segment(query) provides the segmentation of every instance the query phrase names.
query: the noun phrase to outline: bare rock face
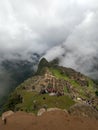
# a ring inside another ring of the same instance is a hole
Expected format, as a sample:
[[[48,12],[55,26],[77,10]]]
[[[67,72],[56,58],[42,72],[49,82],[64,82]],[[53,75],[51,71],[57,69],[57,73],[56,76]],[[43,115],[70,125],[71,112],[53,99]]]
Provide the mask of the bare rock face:
[[[10,110],[11,111],[4,112],[2,115],[2,120],[3,120],[8,117],[14,114],[14,112]]]
[[[68,114],[68,112],[65,108],[63,111]]]
[[[41,116],[42,114],[46,112],[46,109],[44,108],[42,108],[38,111],[37,116]]]
[[[69,113],[72,115],[82,117],[80,116],[85,117],[94,118],[98,119],[98,111],[97,111],[92,107],[90,105],[84,104],[77,104],[73,105],[69,110]]]
[[[47,112],[54,111],[59,111],[57,110],[62,111],[62,109],[56,108],[49,108],[48,107]]]

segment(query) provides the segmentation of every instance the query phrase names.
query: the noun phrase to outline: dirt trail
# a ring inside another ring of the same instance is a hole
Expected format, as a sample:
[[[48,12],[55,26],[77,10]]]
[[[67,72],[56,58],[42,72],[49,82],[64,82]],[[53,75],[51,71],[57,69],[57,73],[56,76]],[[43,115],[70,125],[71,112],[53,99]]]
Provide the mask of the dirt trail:
[[[0,130],[98,130],[98,120],[94,119],[84,118],[77,117],[68,115],[68,114],[62,111],[56,110],[57,111],[46,112],[41,116],[38,117],[34,115],[23,112],[17,112],[9,117],[8,116],[6,125],[4,125],[2,120],[1,119],[0,117]]]

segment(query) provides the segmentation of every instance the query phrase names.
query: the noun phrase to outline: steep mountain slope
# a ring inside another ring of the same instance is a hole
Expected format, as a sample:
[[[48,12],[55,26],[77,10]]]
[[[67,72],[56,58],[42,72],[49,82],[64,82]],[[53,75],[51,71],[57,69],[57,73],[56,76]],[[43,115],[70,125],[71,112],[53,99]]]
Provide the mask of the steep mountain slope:
[[[17,57],[16,59],[8,59],[4,60],[1,62],[0,63],[0,109],[2,109],[2,106],[7,99],[8,98],[8,94],[12,92],[18,85],[28,78],[32,76],[35,72],[37,67],[36,67],[38,63],[40,57],[39,55],[35,53],[36,54],[32,54],[31,57],[30,62],[29,60],[21,59],[21,57],[17,54],[16,58]]]
[[[92,107],[97,110],[98,110],[98,99],[97,92],[98,92],[96,84],[89,78],[88,77],[83,75],[79,72],[77,72],[74,70],[70,68],[66,68],[64,67],[58,66],[58,61],[57,59],[51,62],[49,62],[45,59],[43,58],[40,62],[36,74],[32,77],[26,80],[26,81],[16,88],[16,89],[10,96],[7,102],[4,107],[4,111],[11,109],[11,110],[15,111],[20,110],[30,112],[34,112],[36,113],[40,108],[44,108],[46,109],[52,107],[56,107],[69,110],[71,106],[72,106],[76,103],[79,103],[87,105],[90,107]]]

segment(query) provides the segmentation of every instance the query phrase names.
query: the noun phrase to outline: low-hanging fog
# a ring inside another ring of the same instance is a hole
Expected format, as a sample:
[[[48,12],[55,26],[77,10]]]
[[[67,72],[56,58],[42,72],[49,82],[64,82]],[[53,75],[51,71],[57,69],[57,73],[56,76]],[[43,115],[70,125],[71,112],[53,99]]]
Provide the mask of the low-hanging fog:
[[[7,61],[14,62],[13,66],[17,61],[25,61],[31,63],[35,65],[37,62],[34,62],[41,57],[46,57],[49,61],[59,57],[60,62],[59,64],[64,66],[71,67],[83,73],[92,77],[93,78],[98,79],[98,41],[98,7],[97,0],[15,0],[17,1],[9,0],[0,0],[0,95],[6,92],[4,91],[9,90],[12,79],[10,75],[14,72],[6,71],[4,64]],[[31,69],[32,70],[35,68]]]

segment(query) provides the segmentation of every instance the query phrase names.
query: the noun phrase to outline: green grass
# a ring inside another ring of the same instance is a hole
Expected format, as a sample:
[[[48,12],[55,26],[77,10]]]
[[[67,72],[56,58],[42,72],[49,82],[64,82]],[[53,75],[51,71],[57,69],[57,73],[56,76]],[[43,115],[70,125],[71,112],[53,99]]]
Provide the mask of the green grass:
[[[88,79],[89,84],[88,89],[89,93],[90,93],[94,94],[92,95],[95,96],[95,93],[97,89],[94,87],[94,82],[90,79]]]
[[[53,74],[55,76],[59,79],[63,79],[71,83],[74,87],[78,87],[79,85],[76,81],[71,79],[66,75],[61,73],[60,70],[53,68],[50,69],[50,70]]]
[[[68,93],[68,90],[66,86],[64,88],[64,92],[65,94]]]
[[[69,80],[68,76],[66,75],[61,74],[59,70],[57,69],[51,68],[50,70],[53,74],[55,76],[59,79],[62,79]]]
[[[80,85],[74,80],[70,79],[69,82],[75,87],[79,87]]]
[[[76,103],[68,96],[65,96],[67,95],[56,97],[58,96],[50,96],[47,94],[45,94],[41,95],[35,92],[30,92],[24,91],[20,94],[23,96],[23,102],[22,104],[18,104],[15,106],[21,110],[29,112],[33,112],[36,113],[39,109],[44,107],[48,108],[55,107],[63,109],[69,109],[71,105],[72,107],[72,105]]]
[[[88,93],[92,93],[93,97],[95,94],[95,92],[96,90],[94,86],[94,82],[90,79],[87,77],[84,78],[88,81],[88,86],[83,86],[85,87],[82,86],[73,79],[69,78],[67,74],[62,74],[61,71],[55,68],[51,68],[50,70],[53,74],[55,76],[59,79],[63,79],[67,81],[74,87],[75,87],[75,88],[78,92],[80,95],[81,96],[86,97],[85,92],[86,91]],[[64,88],[65,90],[64,91],[66,92],[66,87]]]

